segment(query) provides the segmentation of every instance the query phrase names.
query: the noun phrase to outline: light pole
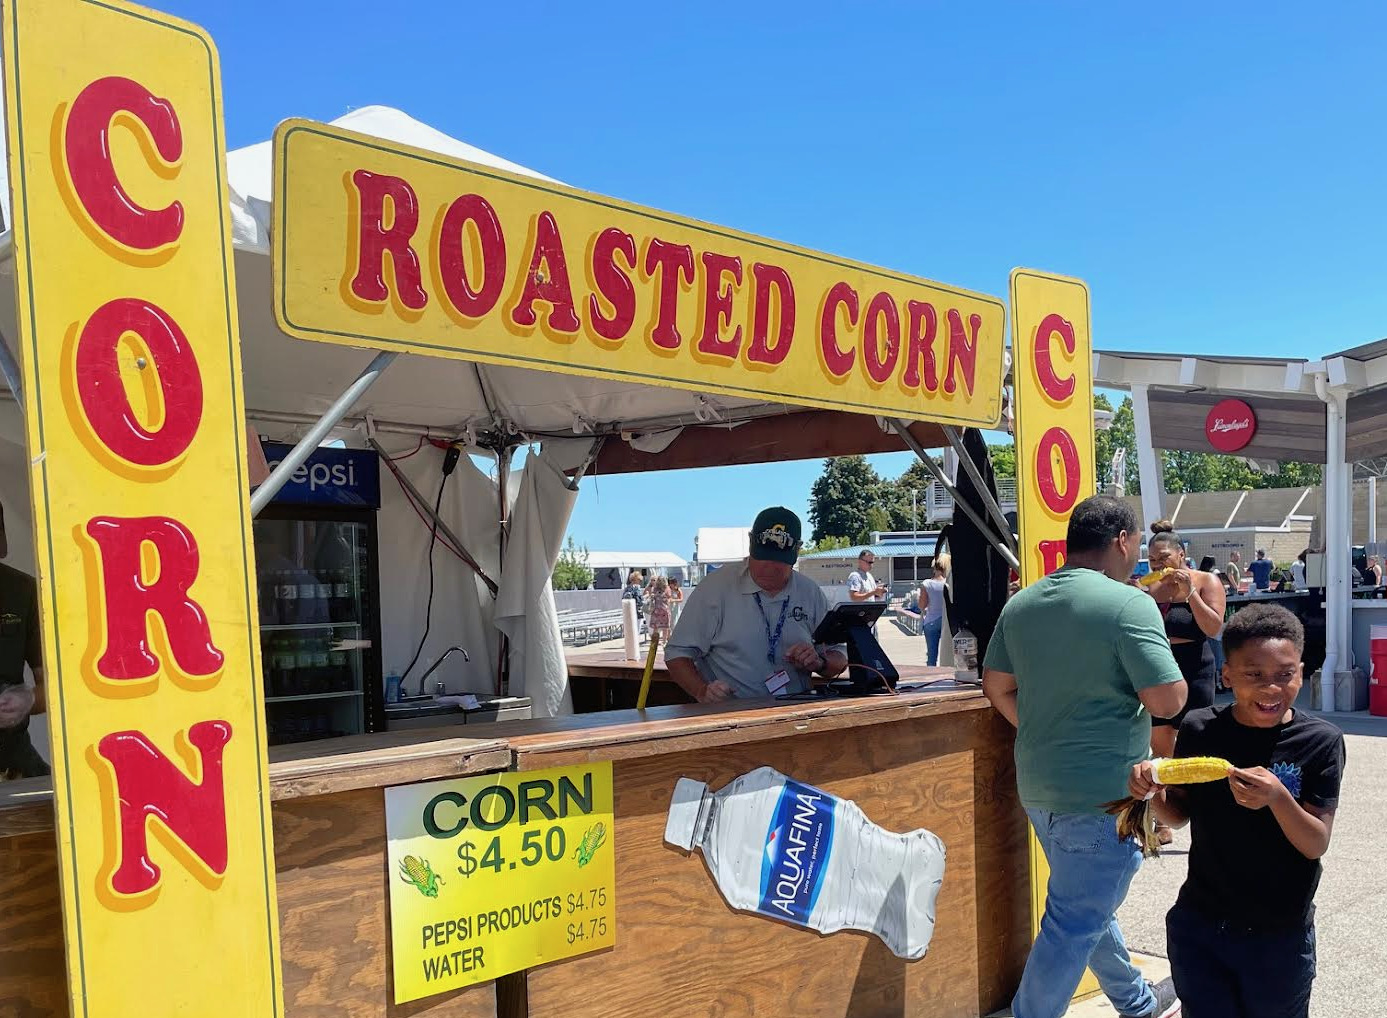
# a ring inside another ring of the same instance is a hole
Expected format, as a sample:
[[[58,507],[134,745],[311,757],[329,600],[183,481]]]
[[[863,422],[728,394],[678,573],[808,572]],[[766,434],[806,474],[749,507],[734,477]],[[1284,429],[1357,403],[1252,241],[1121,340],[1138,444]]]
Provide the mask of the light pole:
[[[914,589],[919,589],[918,570],[918,519],[917,498],[918,490],[912,487],[911,491],[912,497],[912,577]]]

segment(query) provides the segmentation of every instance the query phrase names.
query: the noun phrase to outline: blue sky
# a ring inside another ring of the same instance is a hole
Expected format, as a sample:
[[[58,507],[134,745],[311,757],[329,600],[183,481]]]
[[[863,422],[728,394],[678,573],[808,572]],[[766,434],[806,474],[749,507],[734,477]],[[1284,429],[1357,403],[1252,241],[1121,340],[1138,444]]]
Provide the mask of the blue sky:
[[[221,51],[229,142],[233,147],[268,138],[276,121],[292,115],[328,120],[362,104],[394,105],[454,136],[583,188],[985,292],[1004,295],[1009,268],[1023,264],[1080,276],[1090,284],[1097,347],[1315,357],[1387,334],[1381,250],[1385,230],[1383,117],[1387,92],[1380,55],[1387,12],[1373,5],[1167,4],[1151,7],[1086,4],[469,4],[425,2],[155,0],[156,5],[208,27]],[[687,555],[699,525],[745,525],[765,503],[804,508],[818,463],[604,478],[585,485],[570,531],[593,549],[668,549]],[[909,459],[893,455],[877,462],[888,476],[903,471]]]

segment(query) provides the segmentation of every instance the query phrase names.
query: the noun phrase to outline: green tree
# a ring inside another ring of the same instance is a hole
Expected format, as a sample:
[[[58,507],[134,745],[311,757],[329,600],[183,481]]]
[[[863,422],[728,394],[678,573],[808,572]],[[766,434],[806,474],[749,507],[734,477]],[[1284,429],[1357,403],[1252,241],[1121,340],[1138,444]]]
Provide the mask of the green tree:
[[[881,503],[889,513],[889,526],[884,529],[899,531],[910,531],[915,521],[924,526],[926,490],[934,478],[917,458],[898,478],[884,481],[882,485]],[[942,464],[940,457],[932,457],[937,466]],[[912,491],[916,497],[912,506]]]
[[[988,446],[989,455],[995,475],[999,478],[1016,478],[1016,454],[1014,442],[1010,444],[996,444]]]
[[[821,540],[807,542],[801,549],[802,554],[835,550],[846,549],[853,547],[855,542],[846,537],[826,537]]]
[[[868,529],[868,511],[882,502],[882,480],[864,455],[825,459],[823,471],[810,490],[809,518],[812,526],[811,540],[818,542],[826,538],[856,538]]]
[[[1126,475],[1125,494],[1140,494],[1140,484],[1136,447],[1134,413],[1130,397],[1126,397],[1115,411],[1110,428],[1095,432],[1095,449],[1097,474],[1100,486],[1114,483],[1112,472],[1112,462],[1114,455],[1119,448],[1126,449]],[[1113,410],[1111,403],[1104,394],[1096,394],[1094,399],[1095,409]]]
[[[595,575],[589,567],[588,548],[576,545],[573,537],[569,536],[566,544],[555,565],[552,576],[552,587],[557,590],[586,590],[592,583]]]
[[[858,543],[865,545],[871,543],[871,532],[889,531],[893,529],[891,516],[881,504],[874,504],[867,510],[865,527],[857,536]]]

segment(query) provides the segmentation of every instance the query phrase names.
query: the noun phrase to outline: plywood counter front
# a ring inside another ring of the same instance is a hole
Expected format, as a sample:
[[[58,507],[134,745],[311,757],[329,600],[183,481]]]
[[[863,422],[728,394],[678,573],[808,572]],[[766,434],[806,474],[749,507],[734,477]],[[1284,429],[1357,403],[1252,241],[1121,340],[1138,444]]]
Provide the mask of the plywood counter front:
[[[1009,727],[974,689],[938,689],[896,696],[821,702],[670,706],[491,725],[483,739],[455,739],[456,728],[360,737],[273,751],[271,770],[286,1011],[290,1018],[390,1016],[538,1018],[792,1015],[830,1018],[923,1015],[939,1018],[984,1014],[1005,1003],[1017,983],[1029,940],[1027,861],[1024,818],[1016,799]],[[531,770],[594,760],[614,760],[617,947],[397,1008],[391,1004],[383,786],[505,769]],[[681,775],[705,781],[714,789],[763,764],[857,802],[872,820],[893,831],[926,827],[944,840],[949,858],[928,956],[910,964],[895,958],[876,937],[848,932],[827,937],[728,908],[699,854],[686,855],[663,843],[670,792]],[[45,781],[0,784],[0,1014],[44,1018],[68,1013],[51,802]]]
[[[508,769],[512,756],[503,740],[455,738],[455,729],[362,736],[272,749],[271,780],[284,998],[288,1018],[369,1018],[391,1015],[431,1018],[495,1018],[495,988],[493,982],[397,1008],[391,1002],[388,936],[386,841],[382,786]],[[66,1018],[69,1013],[51,789],[48,778],[0,783],[0,1018]],[[236,949],[230,945],[208,945],[208,964],[216,964],[217,953]]]
[[[673,707],[610,713],[603,728],[573,727],[508,736],[517,768],[526,770],[599,759],[614,759],[618,941],[615,949],[528,971],[525,984],[528,1018],[596,1018],[616,1015],[702,1018],[709,1015],[823,1016],[829,1018],[924,1015],[936,1018],[985,1014],[1005,1004],[1016,986],[1029,942],[1027,859],[1024,819],[1016,798],[1009,727],[976,691],[954,691],[809,704],[744,708]],[[927,957],[904,963],[873,936],[842,932],[829,937],[733,910],[724,903],[700,855],[687,856],[662,841],[671,791],[681,775],[707,782],[713,790],[762,764],[857,802],[877,824],[899,832],[925,826],[946,842],[948,865],[937,907],[938,925]]]

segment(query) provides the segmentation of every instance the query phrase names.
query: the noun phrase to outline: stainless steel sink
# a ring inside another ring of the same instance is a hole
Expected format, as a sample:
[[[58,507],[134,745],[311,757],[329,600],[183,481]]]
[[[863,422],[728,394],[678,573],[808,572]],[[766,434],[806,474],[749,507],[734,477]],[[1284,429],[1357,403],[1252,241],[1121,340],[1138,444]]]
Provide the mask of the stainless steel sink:
[[[385,705],[385,727],[387,731],[411,729],[419,729],[466,724],[466,712],[458,705],[435,703],[431,697]]]
[[[418,697],[387,705],[385,727],[387,731],[431,728],[467,724],[482,724],[502,720],[527,719],[531,717],[531,699],[527,697],[478,695],[479,708],[465,711],[459,704],[439,704],[432,698]]]

